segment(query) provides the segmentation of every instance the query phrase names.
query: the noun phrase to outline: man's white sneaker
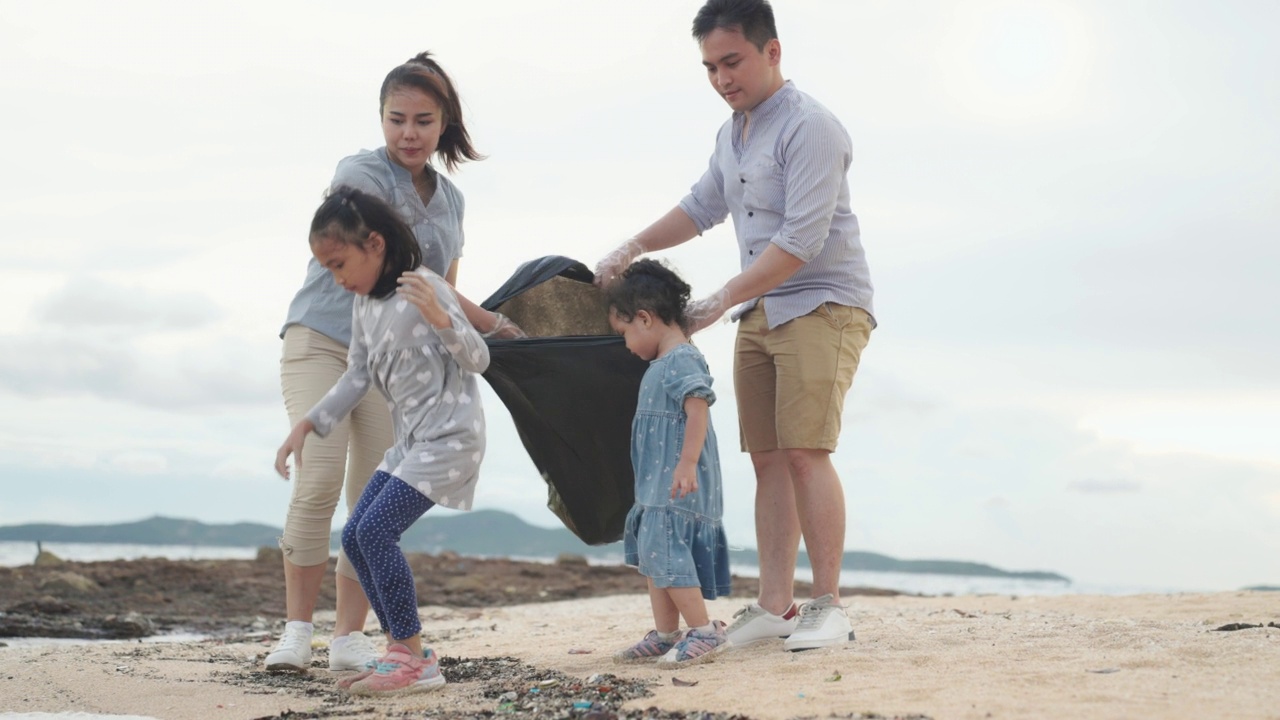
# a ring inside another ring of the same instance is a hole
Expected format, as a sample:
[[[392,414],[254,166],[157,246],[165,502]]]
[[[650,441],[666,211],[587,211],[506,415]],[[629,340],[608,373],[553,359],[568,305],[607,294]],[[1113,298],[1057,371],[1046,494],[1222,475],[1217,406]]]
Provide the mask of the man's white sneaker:
[[[334,638],[330,644],[329,653],[329,670],[334,671],[341,671],[364,670],[374,665],[381,655],[375,646],[373,640],[361,632],[357,631],[342,637]]]
[[[768,612],[756,603],[749,603],[734,614],[735,619],[725,632],[732,647],[741,647],[765,640],[787,637],[796,629],[798,622],[796,614],[788,619]]]
[[[286,624],[278,645],[265,659],[266,669],[270,671],[307,671],[310,667],[312,658],[311,645],[313,626],[309,623],[298,621],[291,621]]]
[[[784,643],[784,650],[791,651],[807,650],[835,645],[854,640],[855,636],[843,606],[835,602],[831,593],[801,605],[798,625],[796,629]]]

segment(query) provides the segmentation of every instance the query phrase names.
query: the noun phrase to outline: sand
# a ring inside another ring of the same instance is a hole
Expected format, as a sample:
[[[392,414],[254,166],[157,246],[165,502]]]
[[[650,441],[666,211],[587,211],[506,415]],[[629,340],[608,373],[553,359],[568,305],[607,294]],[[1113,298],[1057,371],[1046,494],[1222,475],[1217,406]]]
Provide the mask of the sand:
[[[1122,596],[859,597],[848,601],[858,640],[845,646],[798,653],[784,653],[780,641],[725,652],[712,663],[674,670],[612,664],[611,651],[640,637],[650,626],[647,596],[632,595],[464,610],[423,607],[424,635],[445,659],[515,658],[550,673],[557,671],[583,682],[601,673],[652,683],[650,696],[628,701],[621,710],[711,711],[762,719],[803,717],[1054,718],[1280,718],[1280,626],[1280,593],[1233,592],[1229,593]],[[328,671],[316,667],[306,679],[266,680],[259,661],[271,645],[270,637],[238,637],[227,641],[0,647],[0,713],[81,711],[168,719],[277,717],[291,710],[305,717],[462,717],[487,711],[501,715],[501,698],[484,696],[493,686],[460,680],[426,695],[335,705]],[[741,599],[712,602],[712,615],[729,621]],[[1223,632],[1214,628],[1241,622],[1265,627]],[[673,678],[698,684],[675,686]]]

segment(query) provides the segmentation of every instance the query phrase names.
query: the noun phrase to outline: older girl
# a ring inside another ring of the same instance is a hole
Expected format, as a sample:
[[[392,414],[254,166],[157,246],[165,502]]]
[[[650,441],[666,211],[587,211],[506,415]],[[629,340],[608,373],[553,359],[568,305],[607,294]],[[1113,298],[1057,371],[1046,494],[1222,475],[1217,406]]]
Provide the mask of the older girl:
[[[433,652],[423,650],[414,577],[397,542],[405,530],[435,504],[461,510],[470,509],[484,449],[484,422],[476,376],[487,368],[490,354],[484,341],[465,316],[449,284],[422,264],[419,243],[386,203],[358,190],[338,187],[317,211],[309,235],[313,254],[338,285],[355,295],[349,367],[339,380],[295,426],[277,453],[276,470],[287,478],[289,456],[302,454],[308,434],[327,436],[373,387],[390,402],[395,437],[346,522],[341,542],[387,638],[387,650],[368,670],[339,684],[356,694],[384,695],[430,690],[444,684]]]

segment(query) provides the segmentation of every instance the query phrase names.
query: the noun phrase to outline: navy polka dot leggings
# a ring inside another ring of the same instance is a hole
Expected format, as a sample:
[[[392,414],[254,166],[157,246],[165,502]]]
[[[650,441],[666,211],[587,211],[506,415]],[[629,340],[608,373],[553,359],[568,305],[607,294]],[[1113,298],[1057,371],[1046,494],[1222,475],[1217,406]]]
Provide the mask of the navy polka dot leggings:
[[[383,631],[398,641],[418,635],[421,630],[414,580],[411,569],[398,545],[401,535],[435,503],[430,499],[398,478],[380,470],[375,472],[347,520],[342,533],[343,550],[352,564]]]

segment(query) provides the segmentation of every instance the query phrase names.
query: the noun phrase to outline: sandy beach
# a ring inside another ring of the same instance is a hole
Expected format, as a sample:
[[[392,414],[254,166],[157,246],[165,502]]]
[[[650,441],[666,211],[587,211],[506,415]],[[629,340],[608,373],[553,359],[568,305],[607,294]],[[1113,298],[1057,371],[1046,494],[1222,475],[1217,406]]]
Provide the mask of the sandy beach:
[[[640,636],[650,626],[647,596],[636,594],[470,609],[423,606],[424,636],[440,654],[449,685],[433,693],[393,699],[353,699],[333,689],[334,676],[325,669],[325,635],[318,636],[314,670],[303,676],[265,673],[260,661],[273,642],[268,633],[244,633],[222,639],[167,643],[122,642],[85,645],[16,645],[0,648],[1,712],[92,712],[183,720],[200,718],[553,717],[698,717],[700,712],[762,720],[804,717],[1001,718],[1280,718],[1280,597],[1272,592],[1121,596],[854,597],[848,600],[858,638],[847,646],[792,654],[782,651],[780,641],[726,652],[710,663],[676,670],[614,665],[611,651]],[[728,620],[743,600],[736,598],[712,602],[713,616]],[[1216,628],[1261,624],[1231,631]]]

